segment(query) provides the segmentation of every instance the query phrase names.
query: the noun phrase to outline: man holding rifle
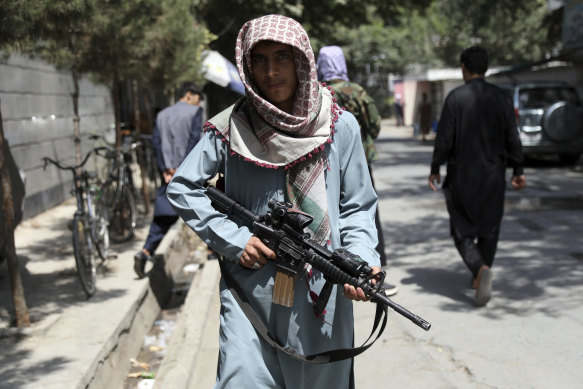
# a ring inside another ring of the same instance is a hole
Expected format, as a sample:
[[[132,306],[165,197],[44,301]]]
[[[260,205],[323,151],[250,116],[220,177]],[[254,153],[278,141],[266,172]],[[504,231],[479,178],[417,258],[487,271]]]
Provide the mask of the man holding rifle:
[[[222,256],[220,351],[215,388],[354,388],[351,359],[320,365],[304,363],[273,347],[260,337],[237,303],[225,279],[226,272],[274,339],[303,355],[311,355],[334,349],[351,348],[353,344],[353,321],[352,300],[367,300],[363,290],[349,285],[335,286],[323,311],[316,315],[314,308],[325,281],[321,273],[309,265],[304,266],[293,276],[276,265],[276,255],[242,222],[236,223],[213,208],[205,192],[205,183],[218,174],[224,176],[224,193],[255,214],[265,214],[270,200],[287,201],[295,208],[315,217],[308,227],[312,240],[329,249],[345,248],[368,264],[375,274],[380,271],[379,254],[375,251],[377,236],[374,219],[377,197],[372,187],[361,142],[358,123],[351,114],[340,109],[329,91],[318,83],[314,55],[305,30],[295,20],[279,15],[269,15],[247,22],[240,31],[236,45],[236,62],[247,95],[206,123],[204,136],[176,172],[167,192],[169,200],[183,219],[205,242]]]

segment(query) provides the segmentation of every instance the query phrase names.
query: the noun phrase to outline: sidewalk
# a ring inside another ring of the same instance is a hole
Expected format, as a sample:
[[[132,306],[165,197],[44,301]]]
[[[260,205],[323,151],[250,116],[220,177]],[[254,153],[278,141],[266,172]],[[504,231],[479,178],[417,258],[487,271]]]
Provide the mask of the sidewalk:
[[[74,201],[69,200],[33,218],[23,221],[15,232],[16,251],[20,262],[25,294],[32,325],[26,329],[10,328],[10,313],[13,307],[7,265],[0,266],[0,346],[2,350],[0,357],[0,388],[20,389],[29,388],[120,388],[130,365],[130,358],[134,357],[142,345],[144,336],[150,328],[169,292],[169,283],[163,281],[151,287],[148,278],[138,280],[133,270],[133,255],[140,250],[148,232],[150,217],[144,214],[139,218],[134,240],[121,244],[112,244],[111,251],[117,258],[108,260],[103,273],[97,276],[97,293],[88,300],[82,290],[77,277],[71,241],[71,233],[67,226],[75,210]],[[178,222],[167,234],[156,254],[166,254],[165,274],[170,277],[182,269],[186,254],[176,254],[177,247],[172,244],[181,232],[182,223]]]

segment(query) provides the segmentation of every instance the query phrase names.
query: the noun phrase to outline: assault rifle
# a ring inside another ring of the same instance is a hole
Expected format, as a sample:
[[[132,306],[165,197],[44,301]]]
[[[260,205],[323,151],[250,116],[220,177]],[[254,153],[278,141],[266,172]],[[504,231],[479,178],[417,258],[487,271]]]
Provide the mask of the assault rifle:
[[[290,204],[272,199],[268,205],[270,209],[265,215],[259,216],[239,204],[214,187],[210,186],[206,189],[206,194],[210,198],[214,208],[230,217],[234,215],[250,223],[252,232],[268,247],[276,253],[276,267],[293,276],[303,269],[304,263],[308,263],[323,274],[326,281],[314,308],[317,314],[322,313],[327,303],[334,284],[349,284],[355,287],[360,287],[371,301],[391,308],[426,331],[430,330],[431,324],[388,298],[385,294],[382,286],[386,273],[382,271],[373,275],[371,267],[355,255],[344,249],[339,249],[331,251],[312,240],[304,230],[314,219],[311,215],[292,209]],[[371,284],[372,279],[376,279],[376,285]]]

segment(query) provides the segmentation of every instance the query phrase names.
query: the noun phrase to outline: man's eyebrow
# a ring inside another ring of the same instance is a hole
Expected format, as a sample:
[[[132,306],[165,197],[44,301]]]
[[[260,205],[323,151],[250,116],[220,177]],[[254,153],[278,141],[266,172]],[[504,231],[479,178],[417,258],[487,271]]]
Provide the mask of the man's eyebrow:
[[[284,54],[285,52],[285,54],[293,52],[294,51],[290,48],[283,48],[274,52],[275,55]],[[253,53],[252,52],[251,57],[255,57],[262,56],[264,57],[268,55],[267,54],[261,53]]]

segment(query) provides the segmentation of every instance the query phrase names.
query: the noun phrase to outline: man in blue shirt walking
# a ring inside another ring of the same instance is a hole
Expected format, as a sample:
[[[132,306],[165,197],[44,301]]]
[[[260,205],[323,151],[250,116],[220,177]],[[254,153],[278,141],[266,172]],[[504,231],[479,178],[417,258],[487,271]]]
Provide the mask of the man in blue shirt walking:
[[[202,91],[192,83],[184,83],[179,90],[180,100],[175,104],[160,111],[156,119],[156,123],[153,133],[152,142],[159,169],[162,175],[162,184],[156,194],[154,215],[150,227],[149,233],[143,248],[134,257],[134,270],[139,278],[145,277],[145,264],[153,254],[172,225],[178,220],[178,216],[169,203],[166,194],[167,187],[177,168],[199,140],[202,132],[202,125],[203,109],[199,106],[203,98]]]

